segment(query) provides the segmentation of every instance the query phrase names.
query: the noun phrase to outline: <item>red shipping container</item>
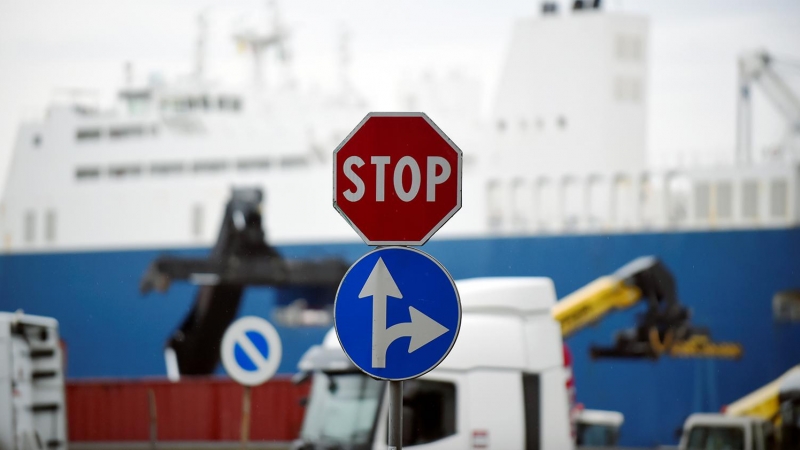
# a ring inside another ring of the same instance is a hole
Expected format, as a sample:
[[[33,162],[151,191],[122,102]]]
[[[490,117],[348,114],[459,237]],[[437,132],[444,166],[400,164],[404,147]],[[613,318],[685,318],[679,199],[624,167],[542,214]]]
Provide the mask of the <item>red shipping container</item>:
[[[70,441],[146,441],[150,439],[151,414],[149,397],[152,390],[155,405],[158,440],[201,441],[236,440],[240,438],[243,393],[244,388],[228,378],[204,377],[186,379],[176,383],[161,379],[68,381],[67,386],[68,428]],[[287,378],[278,377],[252,389],[250,439],[258,441],[290,441],[298,436],[304,411],[300,401],[308,395],[308,383],[296,386]]]

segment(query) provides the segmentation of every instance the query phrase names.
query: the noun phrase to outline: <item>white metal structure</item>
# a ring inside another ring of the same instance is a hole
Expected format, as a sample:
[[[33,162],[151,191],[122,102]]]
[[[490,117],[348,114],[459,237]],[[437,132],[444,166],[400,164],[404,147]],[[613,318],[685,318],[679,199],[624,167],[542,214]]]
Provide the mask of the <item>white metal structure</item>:
[[[800,99],[797,95],[775,70],[775,58],[763,49],[743,54],[739,59],[739,80],[737,154],[739,164],[747,164],[753,162],[752,135],[752,99],[753,85],[757,85],[784,118],[786,122],[786,130],[782,139],[768,156],[779,161],[797,161],[800,157]]]
[[[66,412],[62,355],[59,342],[58,323],[55,319],[18,313],[0,312],[0,448],[9,450],[48,449],[67,449]]]

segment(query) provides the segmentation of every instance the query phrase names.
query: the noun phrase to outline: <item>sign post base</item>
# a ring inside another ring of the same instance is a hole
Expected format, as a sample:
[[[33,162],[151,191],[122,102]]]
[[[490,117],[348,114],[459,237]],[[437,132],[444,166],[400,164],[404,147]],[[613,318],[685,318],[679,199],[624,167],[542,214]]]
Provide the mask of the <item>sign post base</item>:
[[[245,450],[247,447],[249,439],[250,421],[251,399],[251,386],[246,385],[243,386],[242,409],[242,413],[240,435],[241,440],[240,445],[241,450]]]

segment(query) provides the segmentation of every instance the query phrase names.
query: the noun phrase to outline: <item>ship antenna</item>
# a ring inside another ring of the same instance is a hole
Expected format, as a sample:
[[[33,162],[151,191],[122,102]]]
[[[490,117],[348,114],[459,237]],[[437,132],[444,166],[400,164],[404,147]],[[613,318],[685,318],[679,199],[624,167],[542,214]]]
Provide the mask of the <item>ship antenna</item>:
[[[195,53],[195,63],[194,74],[197,79],[202,79],[204,73],[205,59],[205,52],[207,33],[207,21],[206,14],[208,10],[207,9],[197,14],[197,35]]]
[[[350,33],[346,25],[342,25],[340,37],[340,46],[339,51],[340,55],[340,75],[343,92],[346,94],[350,92],[351,86],[349,75],[349,68],[351,60],[350,55]]]

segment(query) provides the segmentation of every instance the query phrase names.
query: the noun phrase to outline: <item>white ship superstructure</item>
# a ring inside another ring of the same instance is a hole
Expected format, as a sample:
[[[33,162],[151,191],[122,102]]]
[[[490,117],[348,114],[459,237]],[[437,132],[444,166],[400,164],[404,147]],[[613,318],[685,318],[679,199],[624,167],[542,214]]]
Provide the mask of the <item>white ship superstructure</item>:
[[[122,89],[114,109],[101,110],[74,102],[53,104],[42,121],[26,122],[20,127],[0,212],[2,251],[12,253],[124,248],[210,247],[231,186],[260,186],[265,191],[267,236],[274,243],[355,241],[355,234],[331,207],[331,151],[370,109],[352,93],[312,94],[296,87],[228,89],[194,76],[175,83]],[[410,103],[428,114],[465,152],[464,207],[436,238],[543,234],[777,227],[798,224],[798,165],[792,161],[692,169],[657,170],[646,167],[647,97],[648,24],[646,18],[588,10],[562,16],[545,16],[517,22],[490,119],[448,106],[447,99],[416,98]]]

